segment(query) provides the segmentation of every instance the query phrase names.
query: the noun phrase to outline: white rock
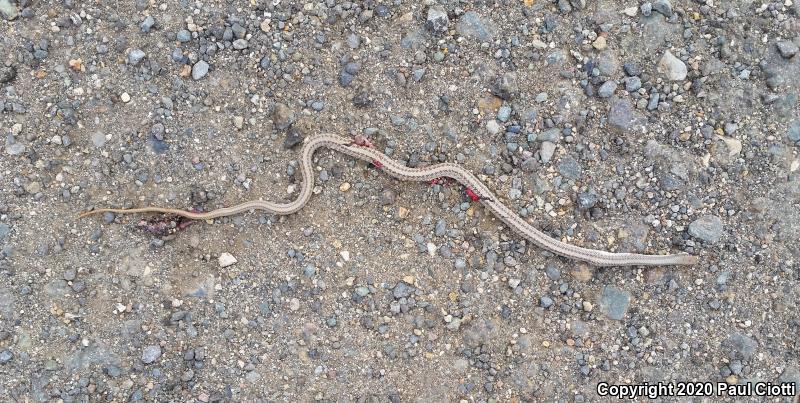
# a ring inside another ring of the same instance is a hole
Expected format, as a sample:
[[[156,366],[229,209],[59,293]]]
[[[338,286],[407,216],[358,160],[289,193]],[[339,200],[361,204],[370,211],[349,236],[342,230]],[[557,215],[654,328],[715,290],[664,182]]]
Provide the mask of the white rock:
[[[237,259],[232,255],[226,252],[223,253],[219,255],[218,261],[221,268],[224,268],[233,265],[237,263]]]
[[[486,127],[490,134],[497,134],[499,133],[501,129],[500,125],[496,120],[492,119],[493,120],[489,120],[486,124]]]
[[[667,79],[671,81],[680,81],[685,79],[687,75],[687,68],[684,62],[674,56],[671,52],[667,50],[658,63],[658,71],[666,76]]]

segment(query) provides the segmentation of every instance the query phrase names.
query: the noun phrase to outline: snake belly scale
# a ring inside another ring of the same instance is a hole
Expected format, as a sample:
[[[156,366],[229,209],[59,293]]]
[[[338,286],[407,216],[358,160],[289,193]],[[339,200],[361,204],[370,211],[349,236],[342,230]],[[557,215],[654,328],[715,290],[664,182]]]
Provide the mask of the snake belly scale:
[[[179,209],[158,207],[146,207],[126,209],[102,208],[80,213],[79,218],[107,212],[124,214],[139,213],[161,213],[172,214],[195,220],[204,220],[233,215],[252,210],[263,210],[278,215],[288,215],[300,211],[311,197],[314,183],[312,156],[317,149],[325,147],[380,167],[383,172],[402,181],[426,182],[440,178],[450,178],[459,182],[480,196],[481,203],[500,220],[513,230],[538,246],[560,256],[586,262],[595,266],[646,266],[669,265],[695,265],[699,258],[685,253],[662,255],[650,255],[630,253],[616,253],[584,248],[566,243],[548,236],[534,227],[504,204],[499,202],[496,196],[474,175],[458,165],[447,163],[442,163],[420,168],[410,168],[380,152],[373,148],[355,144],[352,140],[332,134],[320,134],[307,138],[301,151],[301,170],[303,181],[299,197],[293,201],[284,204],[258,200],[249,201],[233,206],[202,213],[191,212]]]

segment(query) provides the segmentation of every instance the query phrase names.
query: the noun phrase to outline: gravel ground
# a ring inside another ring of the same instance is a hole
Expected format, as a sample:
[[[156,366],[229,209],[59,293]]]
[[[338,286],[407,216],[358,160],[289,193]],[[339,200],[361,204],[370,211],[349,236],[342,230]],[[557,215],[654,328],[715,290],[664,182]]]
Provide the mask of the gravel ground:
[[[800,383],[800,209],[800,106],[800,1],[634,0],[371,1],[155,1],[0,0],[0,125],[4,139],[0,160],[0,394],[2,401],[256,401],[595,401],[597,383],[626,384],[687,381]],[[518,213],[551,236],[590,248],[659,254],[684,250],[702,257],[697,267],[595,268],[555,256],[527,243],[467,197],[460,186],[399,183],[372,167],[326,150],[316,154],[316,192],[304,210],[286,218],[255,212],[190,225],[170,218],[104,215],[78,221],[75,215],[92,207],[157,205],[209,210],[251,199],[292,200],[299,190],[298,153],[302,139],[322,131],[346,135],[367,134],[381,150],[413,167],[452,161],[474,172]]]

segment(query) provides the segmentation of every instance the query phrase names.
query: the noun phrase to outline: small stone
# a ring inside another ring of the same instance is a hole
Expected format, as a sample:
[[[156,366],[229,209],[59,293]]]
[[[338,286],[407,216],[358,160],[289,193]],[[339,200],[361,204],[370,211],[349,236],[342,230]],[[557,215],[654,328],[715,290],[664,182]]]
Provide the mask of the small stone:
[[[248,48],[249,44],[247,40],[245,39],[236,39],[233,43],[233,45],[234,49],[238,50],[242,50]]]
[[[189,42],[191,39],[191,34],[188,30],[184,29],[182,29],[176,34],[176,38],[179,42],[184,43]]]
[[[540,299],[540,306],[542,306],[544,308],[548,308],[552,306],[554,302],[549,296],[542,296]]]
[[[162,352],[160,346],[156,345],[152,345],[145,348],[143,352],[141,357],[141,361],[145,364],[149,364],[154,362],[161,356]]]
[[[12,81],[16,78],[17,74],[17,70],[15,66],[0,66],[0,84],[8,83]]]
[[[675,56],[667,49],[658,64],[658,71],[665,75],[668,80],[673,81],[680,81],[685,79],[688,73],[685,63]]]
[[[496,120],[492,119],[493,120],[489,120],[486,124],[486,128],[489,133],[494,135],[499,133],[501,129],[500,125]]]
[[[95,147],[99,148],[103,146],[106,142],[106,135],[101,132],[95,132],[90,136],[92,142]]]
[[[627,131],[642,127],[647,123],[646,119],[638,112],[634,110],[633,105],[626,99],[620,99],[612,104],[608,114],[608,122],[611,127],[623,131]]]
[[[146,55],[145,52],[140,49],[134,49],[129,52],[128,57],[128,63],[135,66],[139,64]]]
[[[447,13],[443,7],[437,5],[435,6],[431,6],[428,10],[426,22],[426,28],[436,35],[440,35],[446,33],[448,28],[449,20]]]
[[[0,13],[4,19],[11,21],[17,18],[19,14],[19,9],[9,0],[0,0]]]
[[[348,191],[351,187],[351,184],[348,182],[343,182],[339,187],[339,191],[343,193]]]
[[[498,111],[497,116],[497,118],[501,121],[506,123],[509,119],[511,114],[511,108],[508,106],[503,105]]]
[[[0,351],[0,365],[4,365],[9,362],[13,359],[13,353],[9,350],[5,349],[7,350]]]
[[[622,320],[627,312],[630,302],[631,297],[629,293],[613,286],[605,286],[602,293],[599,303],[600,309],[609,319],[616,320]]]
[[[705,215],[689,224],[688,231],[689,235],[712,244],[717,242],[721,237],[723,233],[723,223],[719,217],[712,215]]]
[[[221,253],[218,259],[219,266],[222,268],[228,267],[237,263],[237,259],[232,255],[230,253],[224,252],[222,253]]]
[[[244,118],[241,116],[235,116],[233,119],[233,121],[235,128],[241,130],[243,127],[244,122]]]
[[[777,43],[777,48],[782,57],[789,59],[793,57],[794,55],[798,53],[798,46],[791,41],[782,41]]]
[[[127,92],[123,92],[120,96],[120,100],[124,103],[127,103],[131,101],[131,97],[130,96]]]
[[[789,126],[787,132],[787,136],[791,141],[795,142],[800,141],[800,119],[797,119],[792,122]]]
[[[617,83],[613,80],[609,80],[601,85],[597,92],[598,96],[602,98],[610,98],[614,93],[617,87]]]
[[[541,145],[539,152],[540,158],[543,164],[547,164],[552,158],[554,154],[556,148],[555,144],[549,141],[544,141]]]
[[[295,120],[295,114],[286,104],[280,103],[276,104],[272,114],[273,121],[277,129],[282,130],[287,128],[293,124]]]
[[[633,7],[628,7],[622,10],[622,13],[627,16],[630,17],[635,17],[638,13],[639,9],[635,6],[631,6]]]
[[[652,10],[653,10],[663,15],[668,18],[672,16],[673,14],[672,6],[669,0],[657,0],[652,3]]]
[[[641,87],[642,83],[640,78],[636,76],[631,76],[633,77],[628,77],[624,79],[625,83],[625,87],[626,91],[630,92],[634,92],[638,91]]]
[[[270,26],[271,20],[267,19],[263,20],[262,20],[259,26],[262,32],[266,33],[270,31]]]
[[[464,37],[477,40],[481,42],[490,42],[493,37],[493,29],[483,21],[479,15],[474,11],[469,11],[463,14],[456,25],[456,30],[458,34]]]
[[[606,49],[607,46],[607,42],[606,37],[601,35],[602,36],[598,36],[592,44],[593,47],[598,50],[602,50]]]
[[[149,33],[152,28],[155,24],[155,19],[151,16],[148,15],[143,21],[140,25],[140,28],[143,33]]]
[[[208,63],[200,59],[192,68],[191,73],[193,80],[199,80],[205,76],[208,72],[210,67]]]

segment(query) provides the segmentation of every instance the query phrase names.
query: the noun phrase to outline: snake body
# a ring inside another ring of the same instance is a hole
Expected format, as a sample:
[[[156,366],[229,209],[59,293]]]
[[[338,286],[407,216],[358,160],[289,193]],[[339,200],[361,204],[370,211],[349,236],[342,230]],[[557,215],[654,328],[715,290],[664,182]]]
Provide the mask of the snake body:
[[[561,256],[589,263],[595,266],[645,266],[668,265],[692,265],[697,263],[698,257],[683,253],[664,255],[649,255],[630,253],[615,253],[584,248],[562,242],[548,236],[531,225],[505,205],[499,202],[496,196],[481,181],[468,171],[458,165],[447,163],[442,163],[420,168],[410,168],[373,148],[355,144],[352,140],[331,134],[321,134],[307,138],[301,151],[301,170],[303,182],[299,197],[291,202],[283,204],[259,200],[248,201],[231,207],[221,208],[209,212],[199,213],[172,208],[148,207],[126,209],[108,208],[96,209],[79,214],[79,218],[106,212],[126,214],[137,213],[161,213],[172,214],[195,220],[204,220],[233,215],[252,210],[263,210],[278,215],[288,215],[299,211],[311,197],[314,183],[312,156],[317,149],[325,147],[380,167],[383,172],[399,180],[424,182],[442,178],[452,178],[470,189],[479,196],[482,204],[499,219],[516,232],[538,246]]]

